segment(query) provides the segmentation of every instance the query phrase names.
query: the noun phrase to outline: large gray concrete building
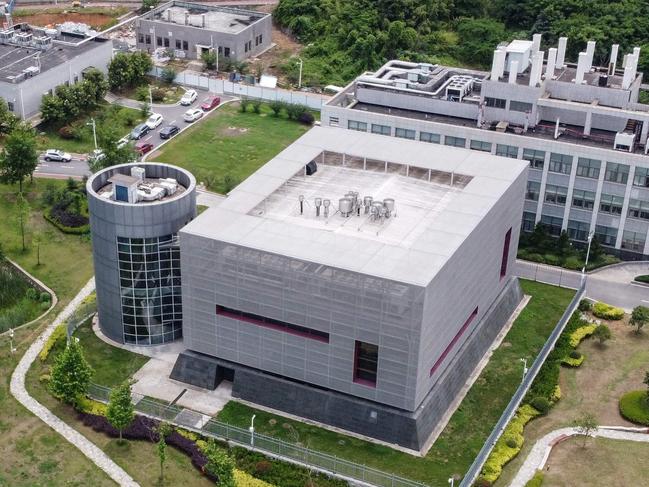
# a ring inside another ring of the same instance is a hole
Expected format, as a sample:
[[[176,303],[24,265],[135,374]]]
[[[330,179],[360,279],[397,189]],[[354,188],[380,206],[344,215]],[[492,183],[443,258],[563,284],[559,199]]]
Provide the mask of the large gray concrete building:
[[[646,258],[649,253],[649,143],[649,105],[637,103],[643,74],[637,72],[639,48],[619,58],[619,47],[614,44],[605,67],[594,66],[595,42],[589,42],[575,64],[565,59],[567,38],[560,38],[557,46],[541,51],[541,36],[535,35],[532,41],[518,40],[500,45],[495,51],[491,73],[434,65],[391,61],[377,71],[360,76],[322,108],[322,121],[325,125],[464,148],[527,161],[529,168],[522,223],[523,230],[529,231],[540,221],[555,235],[565,230],[575,242],[585,242],[593,233],[603,245],[629,259]]]
[[[137,47],[144,51],[151,52],[158,48],[170,49],[189,59],[199,59],[204,51],[215,51],[220,59],[241,61],[249,57],[258,55],[271,45],[271,15],[251,10],[229,7],[197,4],[183,1],[173,0],[162,5],[143,15],[136,21]]]
[[[315,127],[236,187],[221,204],[206,211],[179,230],[182,277],[184,352],[177,361],[171,378],[214,389],[223,378],[233,381],[233,396],[273,408],[417,450],[422,447],[521,299],[521,290],[512,272],[517,247],[528,164],[484,153],[442,146],[433,151],[424,143],[328,127]]]
[[[86,69],[95,68],[105,73],[112,57],[112,41],[99,36],[91,38],[61,32],[54,29],[45,29],[33,27],[25,23],[21,23],[0,31],[0,95],[6,102],[13,113],[25,120],[39,113],[42,97],[45,93],[53,93],[57,86],[74,83],[82,79]]]
[[[164,164],[140,163],[114,166],[94,174],[87,182],[87,190],[100,327],[105,335],[118,342],[145,345],[162,344],[182,337],[182,303],[180,273],[180,261],[177,232],[196,215],[195,179],[190,173],[180,168]]]

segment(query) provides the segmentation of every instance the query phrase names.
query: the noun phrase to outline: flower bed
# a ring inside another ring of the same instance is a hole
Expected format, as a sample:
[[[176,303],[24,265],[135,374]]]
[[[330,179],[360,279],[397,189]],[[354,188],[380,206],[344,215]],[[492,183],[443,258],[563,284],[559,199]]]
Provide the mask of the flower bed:
[[[592,309],[593,315],[601,319],[609,320],[614,321],[621,320],[624,316],[624,310],[610,305],[602,302],[598,302],[594,304]]]

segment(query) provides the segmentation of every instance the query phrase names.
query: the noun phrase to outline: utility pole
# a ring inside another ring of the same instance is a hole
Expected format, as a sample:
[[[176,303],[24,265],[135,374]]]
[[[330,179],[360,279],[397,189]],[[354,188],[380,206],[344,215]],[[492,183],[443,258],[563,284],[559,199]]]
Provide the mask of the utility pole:
[[[91,122],[88,122],[86,125],[92,126],[93,131],[93,135],[95,150],[99,148],[98,147],[96,132],[96,122],[94,118],[90,118]]]
[[[298,57],[299,63],[299,70],[298,89],[300,89],[301,88],[302,80],[303,60],[300,57]]]

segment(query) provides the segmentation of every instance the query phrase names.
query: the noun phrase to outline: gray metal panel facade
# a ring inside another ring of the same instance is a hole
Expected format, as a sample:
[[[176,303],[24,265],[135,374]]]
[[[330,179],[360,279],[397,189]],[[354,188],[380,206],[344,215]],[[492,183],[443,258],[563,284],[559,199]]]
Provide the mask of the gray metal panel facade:
[[[145,238],[160,237],[176,233],[187,223],[196,216],[196,204],[195,179],[190,173],[180,168],[164,164],[150,163],[115,165],[92,176],[87,183],[87,189],[98,307],[100,327],[107,336],[120,343],[124,343],[124,331],[122,323],[117,237]],[[97,196],[96,190],[106,185],[109,178],[115,173],[130,174],[130,168],[135,166],[145,167],[147,177],[163,178],[173,178],[188,189],[183,194],[167,201],[143,204],[132,204],[118,202]]]

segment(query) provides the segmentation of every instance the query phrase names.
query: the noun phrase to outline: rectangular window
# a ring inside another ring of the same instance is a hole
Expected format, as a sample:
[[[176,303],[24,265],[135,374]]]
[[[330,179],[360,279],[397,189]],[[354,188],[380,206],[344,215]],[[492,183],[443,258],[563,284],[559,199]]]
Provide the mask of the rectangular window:
[[[482,141],[476,140],[471,140],[470,143],[470,148],[474,150],[487,152],[491,152],[492,146],[493,145],[489,142]]]
[[[607,162],[606,166],[605,179],[606,181],[623,184],[627,184],[630,167],[627,165],[609,162]]]
[[[416,134],[415,130],[399,128],[395,128],[395,137],[404,138],[414,140],[415,138],[415,134]]]
[[[496,149],[496,155],[511,158],[518,158],[518,147],[514,146],[501,144],[497,144]]]
[[[436,361],[430,370],[429,377],[432,377],[435,372],[439,366],[444,360],[451,351],[454,346],[476,317],[478,313],[478,307],[476,307],[457,333]]]
[[[376,134],[387,135],[391,135],[391,127],[386,125],[375,124],[371,124],[371,132]]]
[[[354,360],[354,367],[353,382],[372,387],[376,387],[378,362],[378,346],[364,342],[356,341],[355,343]]]
[[[466,140],[465,138],[450,136],[445,136],[444,143],[444,144],[448,146],[461,147],[465,147],[466,145]]]
[[[649,201],[643,201],[634,199],[630,199],[629,204],[628,213],[628,217],[632,218],[636,218],[640,219],[649,220]]]
[[[162,37],[158,36],[156,38],[156,45],[160,47],[162,47]]]
[[[545,157],[545,152],[540,150],[528,149],[524,149],[523,154],[523,159],[529,161],[531,168],[543,170]]]
[[[175,42],[175,48],[177,49],[181,49],[182,43],[181,45],[181,41],[180,39],[176,39]]]
[[[624,231],[621,244],[621,248],[627,250],[642,253],[644,252],[645,243],[646,237],[646,233],[642,232]]]
[[[168,47],[170,46],[170,42],[169,38],[165,37],[164,40],[164,47]]]
[[[332,126],[339,126],[339,118],[337,117],[329,117],[329,125]]]
[[[12,102],[7,102],[8,110],[12,112],[13,112],[15,107],[14,108],[14,103]]]
[[[188,41],[184,40],[182,42],[182,49],[186,51],[189,49],[188,46]]]
[[[567,227],[567,232],[569,237],[574,240],[581,241],[587,241],[590,227],[590,224],[586,222],[582,222],[573,220],[569,220]]]
[[[327,343],[329,342],[329,334],[324,332],[319,331],[293,324],[288,323],[262,316],[237,310],[219,305],[216,305],[216,314],[251,324],[315,340]]]
[[[228,47],[224,47],[223,53],[224,57],[230,57],[230,55],[231,49]]]
[[[505,277],[507,272],[507,268],[509,256],[510,243],[511,239],[512,228],[510,228],[505,235],[505,239],[503,247],[503,251],[500,270],[500,277],[501,279]]]
[[[488,97],[485,97],[485,103],[487,107],[499,108],[504,109],[506,106],[506,100],[504,99]]]
[[[633,185],[643,187],[649,187],[649,168],[640,167],[636,167],[634,173]]]
[[[572,207],[581,209],[592,210],[594,207],[595,193],[590,191],[574,189],[573,191],[572,202]]]
[[[546,185],[546,189],[544,201],[547,203],[558,205],[565,206],[566,201],[567,197],[568,188],[566,187],[554,185]]]
[[[599,242],[603,245],[610,246],[614,247],[616,242],[617,235],[618,229],[601,225],[596,225],[595,230],[595,235],[598,239]]]
[[[554,172],[566,174],[570,174],[572,166],[572,156],[564,154],[555,153],[551,153],[549,167],[549,171]]]
[[[527,181],[527,189],[525,197],[526,199],[534,201],[538,201],[540,193],[540,189],[541,183],[534,181]]]
[[[262,44],[263,42],[263,34],[260,34],[259,37],[259,44]]]
[[[525,232],[530,232],[534,231],[536,214],[532,212],[523,211],[523,215],[521,228]]]
[[[510,111],[525,112],[530,112],[532,111],[533,105],[530,103],[511,100],[510,103]]]
[[[149,45],[151,44],[151,36],[148,34],[146,34],[145,37],[145,43]]]
[[[578,159],[578,164],[576,172],[577,176],[589,178],[598,179],[600,173],[601,161],[593,159],[580,157]]]
[[[440,135],[435,133],[424,132],[420,132],[420,141],[439,144],[440,142]]]
[[[144,43],[144,34],[140,33],[138,37],[138,42],[140,43]]]
[[[540,223],[546,226],[550,234],[554,236],[558,236],[561,234],[562,224],[563,219],[560,217],[555,217],[544,215],[542,215]]]
[[[606,194],[602,194],[600,200],[600,211],[611,214],[618,215],[622,215],[622,209],[624,201],[624,197]]]
[[[348,123],[348,129],[367,132],[367,124],[368,123],[351,120],[349,120]]]

